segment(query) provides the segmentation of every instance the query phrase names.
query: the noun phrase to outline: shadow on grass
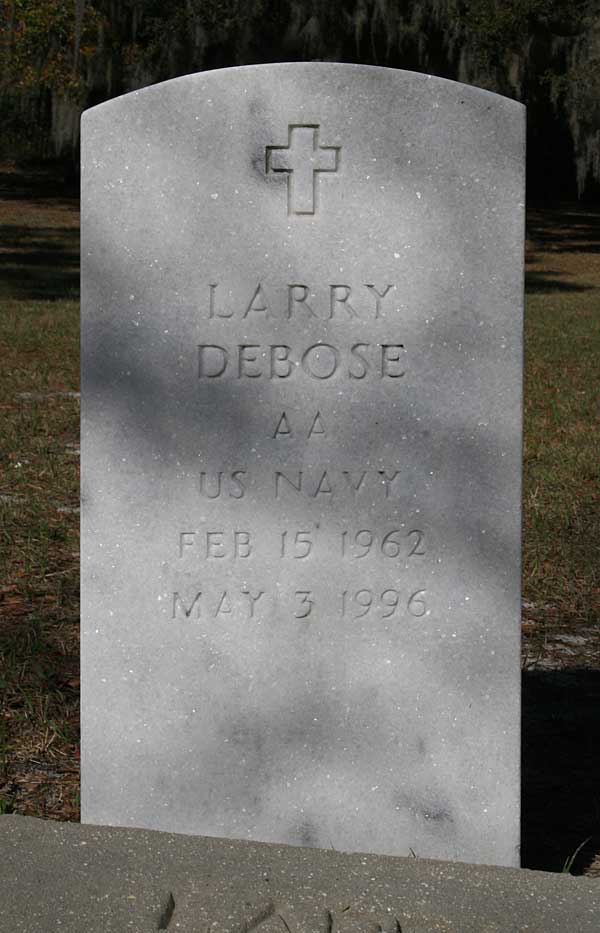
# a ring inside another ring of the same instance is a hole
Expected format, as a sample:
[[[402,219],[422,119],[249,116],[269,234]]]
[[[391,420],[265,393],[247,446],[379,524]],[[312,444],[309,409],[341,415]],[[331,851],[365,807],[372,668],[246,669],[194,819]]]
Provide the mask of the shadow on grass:
[[[551,270],[543,271],[527,270],[525,277],[525,290],[526,294],[535,294],[565,292],[580,292],[592,290],[594,285],[583,285],[578,283],[565,281],[565,272]]]
[[[42,164],[37,167],[30,165],[7,169],[7,163],[3,163],[0,169],[0,198],[5,201],[21,200],[30,202],[34,201],[39,204],[41,200],[50,204],[55,203],[57,199],[62,200],[76,197],[76,188],[65,183],[63,168],[59,163],[52,163]]]
[[[600,210],[570,209],[562,209],[538,211],[534,210],[528,211],[527,228],[527,237],[534,242],[535,248],[550,252],[600,254]]]
[[[526,671],[523,675],[522,815],[522,836],[521,859],[524,868],[561,872],[565,862],[588,837],[574,862],[572,873],[580,874],[600,850],[600,721],[598,715],[600,704],[600,671],[580,669],[565,671]]]
[[[530,210],[527,215],[527,237],[532,255],[528,258],[525,280],[525,290],[527,294],[571,293],[588,291],[594,288],[594,284],[585,284],[580,281],[569,281],[570,274],[561,269],[533,269],[541,260],[534,255],[539,253],[563,255],[568,254],[600,254],[600,210],[566,209],[561,210]]]
[[[4,224],[0,228],[0,241],[3,245],[0,249],[0,294],[19,300],[57,300],[77,297],[79,293],[79,233],[77,229],[54,227],[32,227],[21,225]]]

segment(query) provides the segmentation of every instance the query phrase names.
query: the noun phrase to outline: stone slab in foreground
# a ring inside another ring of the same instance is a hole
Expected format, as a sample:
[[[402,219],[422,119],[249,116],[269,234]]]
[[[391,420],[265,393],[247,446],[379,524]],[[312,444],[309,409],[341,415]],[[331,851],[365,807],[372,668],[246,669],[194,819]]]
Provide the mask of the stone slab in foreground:
[[[242,933],[256,929],[263,933],[391,933],[526,931],[530,933],[596,933],[600,927],[600,883],[567,875],[427,860],[357,854],[137,830],[51,822],[12,815],[0,817],[0,931],[14,933],[92,933],[170,931],[181,933]]]

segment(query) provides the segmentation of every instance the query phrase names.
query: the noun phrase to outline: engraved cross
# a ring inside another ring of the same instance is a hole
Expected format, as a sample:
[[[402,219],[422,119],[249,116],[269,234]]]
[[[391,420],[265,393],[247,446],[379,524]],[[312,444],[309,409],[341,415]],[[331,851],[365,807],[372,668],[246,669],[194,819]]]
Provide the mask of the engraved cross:
[[[317,173],[338,171],[340,147],[319,145],[319,125],[288,125],[288,143],[287,147],[266,146],[266,173],[287,173],[288,195],[288,214],[315,214],[317,203]]]

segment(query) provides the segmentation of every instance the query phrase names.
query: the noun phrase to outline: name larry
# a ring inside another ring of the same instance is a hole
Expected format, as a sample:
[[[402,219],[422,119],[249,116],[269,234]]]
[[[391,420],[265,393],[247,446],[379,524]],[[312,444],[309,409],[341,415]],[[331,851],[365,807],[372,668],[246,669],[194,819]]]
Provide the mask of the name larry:
[[[247,295],[238,301],[231,298],[231,291],[217,283],[208,285],[208,318],[213,319],[255,319],[259,317],[275,317],[289,319],[298,316],[305,320],[312,318],[320,320],[381,318],[390,307],[391,293],[397,287],[393,284],[364,284],[352,287],[346,284],[329,284],[314,290],[306,284],[294,283],[277,286],[266,285],[260,282],[255,286],[250,288]]]

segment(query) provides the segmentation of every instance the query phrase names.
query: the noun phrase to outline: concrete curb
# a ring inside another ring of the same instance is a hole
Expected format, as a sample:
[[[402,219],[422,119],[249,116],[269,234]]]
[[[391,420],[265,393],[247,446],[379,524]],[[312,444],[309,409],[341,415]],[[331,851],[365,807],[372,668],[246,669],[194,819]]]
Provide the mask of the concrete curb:
[[[600,929],[600,883],[566,875],[458,863],[357,854],[130,829],[60,823],[13,815],[0,817],[0,888],[2,933],[117,933],[167,930],[171,933],[246,933],[257,928],[262,933],[427,933],[438,931],[465,933],[524,931],[531,933],[597,933]]]

